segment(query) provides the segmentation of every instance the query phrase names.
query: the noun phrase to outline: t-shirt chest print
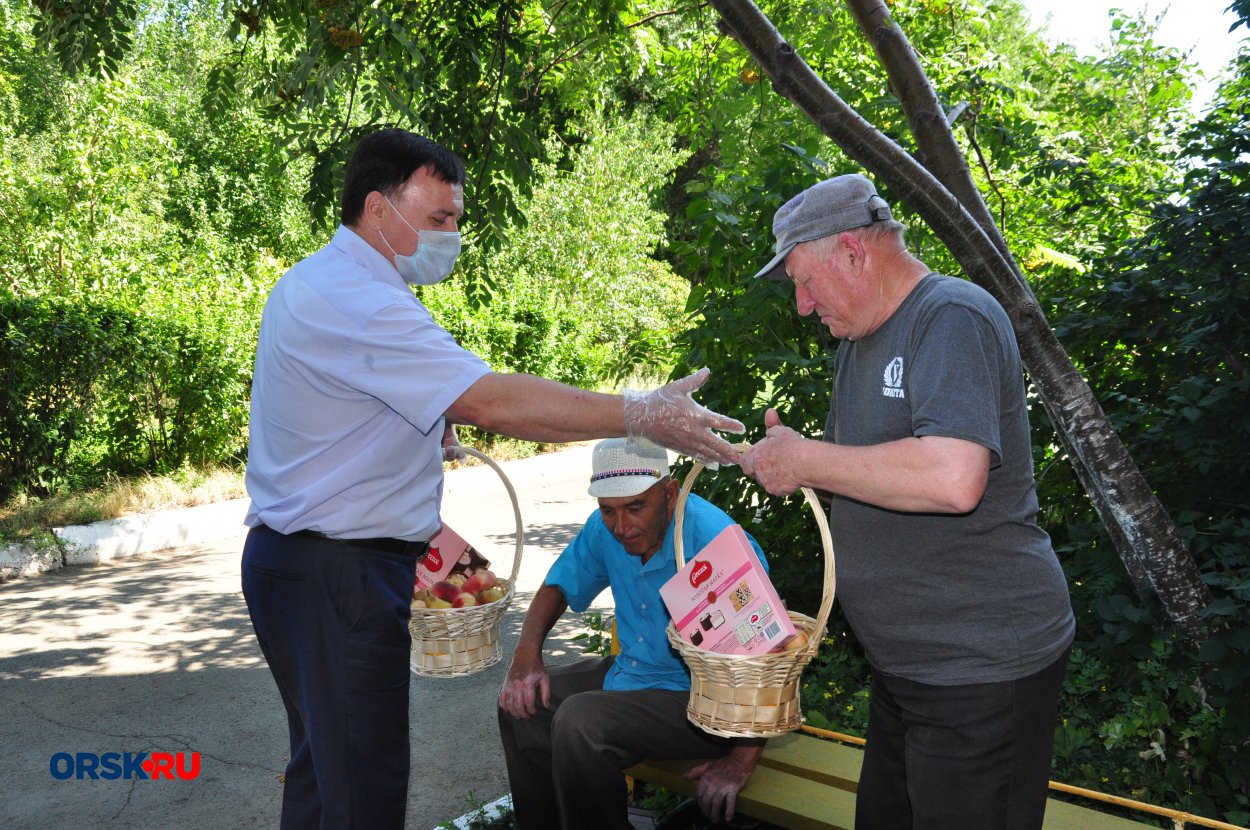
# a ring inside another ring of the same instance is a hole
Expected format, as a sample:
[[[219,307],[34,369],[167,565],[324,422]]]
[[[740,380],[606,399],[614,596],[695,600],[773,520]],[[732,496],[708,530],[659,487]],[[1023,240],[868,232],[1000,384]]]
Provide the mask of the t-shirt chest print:
[[[902,356],[897,356],[886,365],[883,375],[882,396],[901,399],[905,397],[903,386],[904,361]]]

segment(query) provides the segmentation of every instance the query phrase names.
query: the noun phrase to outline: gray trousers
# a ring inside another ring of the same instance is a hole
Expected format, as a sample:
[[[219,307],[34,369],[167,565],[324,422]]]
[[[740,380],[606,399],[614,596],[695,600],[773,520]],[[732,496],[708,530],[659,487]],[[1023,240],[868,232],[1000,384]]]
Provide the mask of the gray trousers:
[[[689,693],[664,690],[604,691],[601,685],[614,658],[590,659],[551,669],[551,709],[541,709],[532,717],[518,720],[500,708],[498,716],[517,824],[523,830],[632,830],[627,818],[627,791],[622,771],[645,759],[707,759],[724,757],[737,741],[707,734],[686,720]]]

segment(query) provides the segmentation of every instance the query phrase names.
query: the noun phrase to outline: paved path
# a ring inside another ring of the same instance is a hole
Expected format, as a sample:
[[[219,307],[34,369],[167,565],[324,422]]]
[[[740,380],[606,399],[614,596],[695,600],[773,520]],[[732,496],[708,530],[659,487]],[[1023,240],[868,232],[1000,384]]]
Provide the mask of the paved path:
[[[255,641],[238,584],[242,531],[216,543],[167,551],[91,567],[73,567],[0,585],[0,828],[276,828],[287,742],[284,711]],[[508,791],[494,720],[494,703],[526,607],[551,562],[595,506],[585,491],[590,465],[589,445],[503,465],[518,494],[527,531],[517,600],[502,621],[503,662],[472,677],[443,680],[413,677],[411,712],[412,774],[407,827],[422,830],[465,813],[470,790],[485,803]],[[444,517],[506,573],[513,548],[511,507],[499,478],[489,468],[475,467],[448,473]],[[56,780],[48,769],[56,753],[161,752],[200,752],[201,771],[195,780]],[[569,639],[582,629],[576,616],[566,614],[548,649],[554,663],[579,658],[582,649]]]

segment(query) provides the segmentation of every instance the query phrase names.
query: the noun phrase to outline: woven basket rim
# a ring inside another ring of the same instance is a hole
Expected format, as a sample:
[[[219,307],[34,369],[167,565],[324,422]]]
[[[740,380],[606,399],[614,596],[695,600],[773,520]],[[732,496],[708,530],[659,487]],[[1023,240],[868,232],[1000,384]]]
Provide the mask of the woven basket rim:
[[[800,649],[778,651],[755,654],[738,654],[713,651],[696,646],[680,637],[675,626],[671,621],[666,629],[672,646],[684,657],[688,652],[698,660],[710,659],[739,664],[756,663],[773,663],[796,660],[806,652],[813,641],[821,639],[826,628],[822,626],[816,627],[817,620],[805,614],[787,609],[787,613],[792,622],[811,622],[811,633],[806,632],[806,625],[803,632],[808,635],[808,644]]]

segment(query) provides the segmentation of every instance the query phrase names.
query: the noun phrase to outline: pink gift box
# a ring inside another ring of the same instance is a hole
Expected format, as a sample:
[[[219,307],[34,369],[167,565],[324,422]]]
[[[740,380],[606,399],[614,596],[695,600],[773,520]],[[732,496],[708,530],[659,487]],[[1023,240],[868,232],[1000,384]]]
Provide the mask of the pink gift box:
[[[440,531],[431,539],[428,554],[416,565],[415,590],[427,589],[437,582],[446,579],[452,572],[463,572],[469,568],[487,568],[491,564],[483,557],[465,540],[445,523]]]
[[[727,527],[660,588],[660,594],[680,636],[697,647],[719,653],[760,654],[778,650],[795,635],[796,630],[768,576],[741,527],[735,524]]]

